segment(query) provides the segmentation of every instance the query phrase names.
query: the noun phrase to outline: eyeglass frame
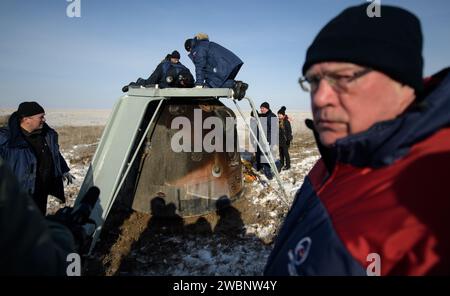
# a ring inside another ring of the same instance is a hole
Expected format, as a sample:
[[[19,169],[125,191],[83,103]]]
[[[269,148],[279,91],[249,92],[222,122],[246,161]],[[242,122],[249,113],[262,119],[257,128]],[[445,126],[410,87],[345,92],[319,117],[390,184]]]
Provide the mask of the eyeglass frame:
[[[348,84],[356,80],[373,71],[374,69],[367,67],[353,73],[353,75],[341,75],[334,73],[327,73],[319,75],[314,75],[315,78],[320,77],[317,81],[317,86],[313,92],[313,87],[308,88],[308,87],[304,85],[306,81],[311,87],[312,83],[312,78],[308,78],[307,76],[303,76],[299,78],[298,82],[300,86],[305,92],[312,93],[316,90],[320,84],[321,79],[325,79],[335,90],[338,86],[342,90],[346,89]],[[335,77],[330,77],[330,75],[333,76]],[[338,81],[341,79],[341,82]]]

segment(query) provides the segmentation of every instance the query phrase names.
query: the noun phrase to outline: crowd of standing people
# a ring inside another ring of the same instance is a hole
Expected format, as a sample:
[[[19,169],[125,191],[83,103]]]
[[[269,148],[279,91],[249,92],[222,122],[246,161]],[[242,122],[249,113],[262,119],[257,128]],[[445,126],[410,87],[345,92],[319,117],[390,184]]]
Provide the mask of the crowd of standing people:
[[[254,166],[257,171],[262,171],[269,180],[273,179],[274,173],[269,165],[270,157],[267,153],[270,152],[274,158],[276,168],[279,172],[282,170],[289,170],[291,167],[289,148],[293,139],[291,120],[286,113],[286,107],[282,106],[278,111],[276,116],[272,111],[268,102],[263,102],[260,106],[260,111],[257,115],[262,125],[263,133],[268,143],[269,147],[260,146],[255,143],[256,149],[254,162]],[[262,136],[262,134],[255,121],[256,119],[252,111],[251,115],[252,121],[252,128],[254,131],[259,143],[264,143]],[[277,147],[278,147],[278,151],[274,151],[272,150]],[[267,151],[262,151],[263,148]]]

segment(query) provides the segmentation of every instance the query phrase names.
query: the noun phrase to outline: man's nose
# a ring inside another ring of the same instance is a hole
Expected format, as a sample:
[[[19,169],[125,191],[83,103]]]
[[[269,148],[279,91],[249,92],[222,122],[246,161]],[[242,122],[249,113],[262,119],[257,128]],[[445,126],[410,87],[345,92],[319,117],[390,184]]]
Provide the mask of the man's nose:
[[[311,93],[312,106],[317,108],[321,108],[326,106],[331,105],[338,103],[338,99],[336,91],[333,88],[326,80],[327,79],[321,79],[317,88],[313,93]]]

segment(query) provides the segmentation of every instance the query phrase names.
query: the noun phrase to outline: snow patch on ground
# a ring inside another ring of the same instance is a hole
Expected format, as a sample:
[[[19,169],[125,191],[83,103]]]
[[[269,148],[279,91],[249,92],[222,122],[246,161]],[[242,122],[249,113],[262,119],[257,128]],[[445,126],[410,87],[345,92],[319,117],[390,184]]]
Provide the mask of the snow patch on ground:
[[[197,242],[186,243],[186,247],[183,251],[186,255],[182,258],[178,264],[171,266],[163,273],[164,275],[185,276],[211,275],[220,276],[260,275],[265,265],[265,260],[261,260],[261,257],[267,258],[270,251],[270,247],[266,247],[262,251],[256,242],[247,241],[242,245],[232,245],[225,248],[215,254],[209,249],[211,245]],[[140,275],[161,275],[161,272],[155,274],[151,271],[144,272]],[[220,249],[224,247],[219,244],[215,249]]]
[[[77,165],[69,165],[70,169],[70,173],[75,177],[72,184],[67,185],[66,181],[64,184],[65,189],[66,204],[61,203],[58,199],[50,195],[48,199],[47,210],[47,214],[53,214],[59,209],[65,206],[73,206],[79,190],[82,184],[87,172],[89,165],[79,164]],[[67,163],[70,164],[69,160],[74,157],[74,149],[66,152],[62,151],[62,154]]]

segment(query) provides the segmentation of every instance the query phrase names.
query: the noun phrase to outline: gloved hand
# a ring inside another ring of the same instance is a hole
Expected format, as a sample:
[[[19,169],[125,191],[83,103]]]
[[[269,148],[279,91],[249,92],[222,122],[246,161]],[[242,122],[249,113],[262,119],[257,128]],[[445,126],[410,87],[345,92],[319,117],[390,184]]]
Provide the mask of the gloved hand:
[[[290,141],[288,141],[286,142],[287,146],[290,146]]]
[[[126,85],[122,88],[122,92],[127,92],[129,91],[129,87],[132,86],[140,85],[135,82],[131,82],[127,85]],[[146,81],[141,78],[140,78],[137,80],[142,82],[140,83],[144,83]]]
[[[238,100],[239,101],[241,100],[245,97],[246,91],[248,88],[248,84],[241,81],[235,81],[235,82],[232,89],[233,89],[233,98]]]
[[[78,253],[87,254],[88,249],[87,249],[90,245],[90,236],[86,232],[83,226],[73,221],[72,217],[73,207],[66,207],[59,210],[53,215],[49,215],[45,217],[48,221],[56,222],[56,225],[63,225],[69,229],[74,239],[75,245],[75,249]],[[47,224],[51,227],[55,227],[51,222]]]
[[[67,185],[72,184],[74,179],[76,178],[71,174],[68,172],[67,172],[63,174],[63,181],[67,181]]]

